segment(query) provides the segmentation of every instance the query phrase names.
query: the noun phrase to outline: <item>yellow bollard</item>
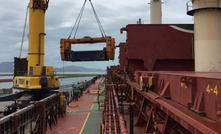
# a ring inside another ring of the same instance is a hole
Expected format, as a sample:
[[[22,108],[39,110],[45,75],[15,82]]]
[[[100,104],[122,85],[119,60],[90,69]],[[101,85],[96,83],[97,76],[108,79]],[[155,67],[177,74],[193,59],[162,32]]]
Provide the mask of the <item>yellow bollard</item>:
[[[142,92],[143,90],[143,79],[141,75],[140,77],[140,88]]]
[[[153,79],[152,75],[150,78],[149,76],[149,89],[152,87],[153,83],[152,79]]]
[[[59,92],[61,93],[60,98],[60,107],[62,111],[63,114],[64,110],[64,99],[63,92]]]

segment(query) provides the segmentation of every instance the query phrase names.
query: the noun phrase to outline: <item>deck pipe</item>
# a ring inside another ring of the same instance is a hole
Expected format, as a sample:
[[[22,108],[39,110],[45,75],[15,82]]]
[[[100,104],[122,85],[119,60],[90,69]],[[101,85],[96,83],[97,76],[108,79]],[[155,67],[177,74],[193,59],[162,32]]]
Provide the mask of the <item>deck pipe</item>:
[[[109,100],[108,109],[108,113],[109,117],[108,115],[109,119],[109,127],[108,131],[109,129],[109,134],[110,134],[112,130],[111,123],[112,125],[111,118],[111,100],[110,102],[111,98],[111,95],[110,97],[111,92],[109,90],[109,95],[108,96]]]
[[[124,120],[124,119],[121,113],[120,114],[118,110],[119,123],[121,134],[128,134]],[[118,100],[115,89],[113,86],[113,93],[116,106],[117,110],[118,108]]]

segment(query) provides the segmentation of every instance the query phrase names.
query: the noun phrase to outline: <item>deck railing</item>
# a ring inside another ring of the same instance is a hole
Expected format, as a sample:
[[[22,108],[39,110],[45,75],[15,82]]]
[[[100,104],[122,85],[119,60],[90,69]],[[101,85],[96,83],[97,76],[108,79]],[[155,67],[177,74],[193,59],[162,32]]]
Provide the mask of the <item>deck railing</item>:
[[[221,0],[217,0],[217,2],[210,2],[202,1],[196,2],[193,6],[192,0],[190,0],[186,3],[186,7],[187,11],[188,12],[192,10],[194,10],[194,6],[198,6],[201,7],[201,6],[205,8],[209,8],[212,7],[217,8],[221,8]]]
[[[0,134],[6,134],[25,133],[29,133],[27,132],[34,133],[39,133],[41,134],[45,132],[48,125],[51,129],[51,125],[53,122],[53,124],[57,123],[57,118],[59,115],[63,115],[60,108],[60,93],[58,93],[50,96],[38,102],[31,104],[28,106],[16,112],[4,117],[0,119]]]

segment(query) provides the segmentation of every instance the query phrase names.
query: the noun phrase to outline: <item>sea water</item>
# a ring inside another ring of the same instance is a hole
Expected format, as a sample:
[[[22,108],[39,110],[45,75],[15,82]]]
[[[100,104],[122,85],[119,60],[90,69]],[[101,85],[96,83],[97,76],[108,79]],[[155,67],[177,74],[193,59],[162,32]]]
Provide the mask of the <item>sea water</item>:
[[[89,80],[93,78],[93,76],[89,76],[91,77],[81,77],[69,78],[65,78],[59,79],[59,85],[61,85],[59,86],[72,84],[80,82],[87,80]],[[100,74],[102,75],[106,73],[104,72],[57,72],[56,74],[62,75],[62,73],[65,77],[65,74]],[[0,83],[0,90],[3,89],[7,89],[12,88],[13,84],[12,82],[2,82],[4,83]],[[14,77],[12,76],[0,76],[0,79],[11,79]],[[0,73],[1,74],[14,74],[12,73]]]

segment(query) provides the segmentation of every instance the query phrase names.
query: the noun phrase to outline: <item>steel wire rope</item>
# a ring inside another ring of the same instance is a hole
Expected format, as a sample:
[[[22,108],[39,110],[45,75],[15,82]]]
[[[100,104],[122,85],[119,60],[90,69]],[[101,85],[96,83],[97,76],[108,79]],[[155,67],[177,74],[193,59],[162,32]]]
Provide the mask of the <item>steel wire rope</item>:
[[[24,38],[26,27],[27,20],[28,12],[28,7],[27,7],[25,20],[23,32],[23,34],[22,38],[20,51],[19,58],[21,58],[22,50],[23,46]]]
[[[85,5],[87,0],[85,0],[85,1],[82,7],[75,23],[68,38],[69,39],[70,39],[73,32],[75,28],[76,27],[76,30],[74,36],[74,40],[77,33],[81,19],[84,11]],[[91,0],[89,0],[92,7],[93,13],[94,11],[95,18],[98,24],[102,37],[104,37],[105,36],[106,38],[106,33],[105,32],[102,25],[101,24],[101,23],[98,16],[92,3]],[[77,28],[76,26],[77,25]]]
[[[82,13],[84,9],[86,2],[86,0],[85,1],[83,5],[77,18],[77,20],[76,20],[74,25],[68,38],[69,40],[73,32],[78,21],[80,16]]]
[[[89,0],[91,5],[96,19],[101,32],[103,38],[103,33],[106,38],[105,30],[104,32],[103,26],[102,26],[98,16],[92,3],[91,0]]]
[[[64,60],[63,62],[63,79],[64,77]]]
[[[102,37],[103,37],[103,33],[100,25],[98,17],[92,3],[91,0],[89,0],[93,11],[95,16],[95,18],[99,27]]]
[[[81,19],[83,14],[86,2],[86,0],[85,1],[85,2],[82,8],[82,12],[81,12],[79,20],[77,26],[74,36],[74,40],[77,33]]]

